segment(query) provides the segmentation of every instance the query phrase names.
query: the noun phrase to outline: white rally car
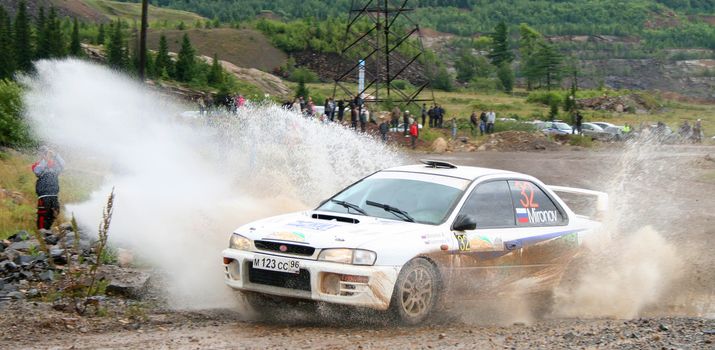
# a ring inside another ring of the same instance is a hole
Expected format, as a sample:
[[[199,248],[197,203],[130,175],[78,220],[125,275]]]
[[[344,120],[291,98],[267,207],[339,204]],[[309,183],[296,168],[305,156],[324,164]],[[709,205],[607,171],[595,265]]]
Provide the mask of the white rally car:
[[[604,210],[608,199],[605,193],[573,188],[548,186],[531,176],[503,170],[456,166],[442,161],[423,161],[424,165],[403,166],[379,171],[349,186],[313,210],[266,218],[240,227],[231,235],[229,248],[222,251],[226,283],[232,288],[254,296],[274,296],[303,299],[392,311],[403,323],[414,324],[423,321],[449,293],[456,293],[460,299],[501,290],[528,279],[531,292],[550,290],[559,279],[566,265],[577,254],[582,238],[601,224],[586,217],[575,214],[553,191],[596,196],[598,209]]]

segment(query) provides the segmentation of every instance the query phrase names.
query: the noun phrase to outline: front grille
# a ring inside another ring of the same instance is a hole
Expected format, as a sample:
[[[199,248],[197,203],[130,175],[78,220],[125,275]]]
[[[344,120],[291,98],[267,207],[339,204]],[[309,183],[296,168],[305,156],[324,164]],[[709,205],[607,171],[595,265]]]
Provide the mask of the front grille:
[[[307,246],[266,241],[257,240],[253,242],[258,250],[270,251],[304,256],[311,256],[315,253],[315,248]],[[282,245],[286,247],[286,251],[281,251],[280,248]]]
[[[311,291],[310,278],[310,273],[306,270],[300,269],[298,274],[287,273],[253,268],[253,264],[249,262],[248,265],[248,278],[251,283],[267,285],[298,290]]]

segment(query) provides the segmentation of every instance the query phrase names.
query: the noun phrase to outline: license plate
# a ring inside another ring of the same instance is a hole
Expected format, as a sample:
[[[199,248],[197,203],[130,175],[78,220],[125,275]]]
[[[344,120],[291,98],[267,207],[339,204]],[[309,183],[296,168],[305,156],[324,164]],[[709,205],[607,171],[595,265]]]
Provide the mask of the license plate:
[[[253,268],[282,272],[298,274],[300,269],[300,261],[298,260],[284,258],[271,256],[255,255],[253,261]]]

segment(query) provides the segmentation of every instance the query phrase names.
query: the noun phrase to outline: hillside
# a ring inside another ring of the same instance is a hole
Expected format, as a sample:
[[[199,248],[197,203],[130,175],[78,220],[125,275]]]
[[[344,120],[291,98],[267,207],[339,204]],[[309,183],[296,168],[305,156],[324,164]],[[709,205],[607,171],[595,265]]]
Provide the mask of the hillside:
[[[109,20],[115,20],[119,18],[131,21],[140,20],[141,8],[140,4],[135,3],[103,0],[31,0],[26,1],[29,13],[35,16],[40,7],[48,8],[54,6],[62,16],[74,17],[93,22],[105,22]],[[196,21],[203,21],[207,19],[192,12],[183,11],[167,8],[162,8],[150,5],[149,16],[149,22],[160,22],[168,24],[176,24],[180,22],[193,23]],[[9,11],[11,15],[14,15],[18,2],[17,0],[0,0],[0,4]]]
[[[287,57],[283,52],[272,46],[266,37],[260,32],[249,29],[216,28],[212,29],[164,30],[150,30],[148,34],[148,47],[153,50],[157,50],[160,35],[164,34],[167,38],[167,42],[170,50],[178,53],[184,33],[188,34],[191,41],[198,54],[209,56],[216,54],[222,60],[230,62],[240,67],[255,68],[269,72],[285,63]]]

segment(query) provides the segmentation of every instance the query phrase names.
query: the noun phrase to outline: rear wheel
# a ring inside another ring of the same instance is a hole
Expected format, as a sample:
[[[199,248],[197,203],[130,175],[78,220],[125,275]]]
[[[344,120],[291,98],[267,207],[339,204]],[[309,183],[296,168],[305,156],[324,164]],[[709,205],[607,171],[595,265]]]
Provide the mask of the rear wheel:
[[[425,259],[418,258],[411,261],[403,267],[398,277],[393,294],[390,307],[400,321],[405,324],[412,325],[418,324],[427,319],[436,307],[437,302],[439,298],[439,281],[438,274],[433,265]]]

